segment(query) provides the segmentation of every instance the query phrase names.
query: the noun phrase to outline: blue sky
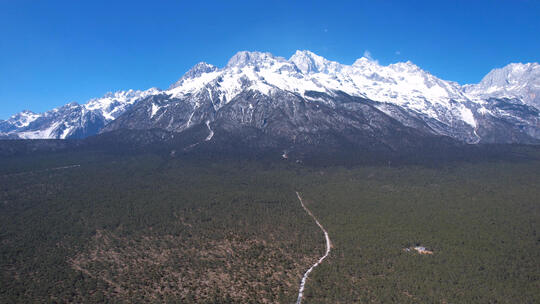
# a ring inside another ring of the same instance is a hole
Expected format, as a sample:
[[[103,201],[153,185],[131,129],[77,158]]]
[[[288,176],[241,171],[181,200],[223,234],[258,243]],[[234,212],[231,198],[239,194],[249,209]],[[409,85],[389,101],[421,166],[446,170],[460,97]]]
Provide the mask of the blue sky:
[[[489,70],[514,62],[540,62],[540,1],[533,0],[489,1],[390,1],[382,0],[360,1],[201,1],[197,4],[192,1],[50,1],[0,0],[0,120],[24,109],[41,112],[74,100],[81,103],[110,91],[126,89],[166,88],[197,62],[204,61],[222,67],[232,55],[241,50],[267,51],[288,58],[298,49],[308,49],[331,60],[349,64],[367,52],[382,64],[409,60],[439,77],[464,83],[478,82]]]

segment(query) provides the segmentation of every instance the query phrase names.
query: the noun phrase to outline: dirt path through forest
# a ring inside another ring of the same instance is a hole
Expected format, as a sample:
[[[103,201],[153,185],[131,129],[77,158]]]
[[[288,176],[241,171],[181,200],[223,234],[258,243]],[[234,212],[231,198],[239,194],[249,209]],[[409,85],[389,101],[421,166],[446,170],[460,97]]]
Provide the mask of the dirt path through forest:
[[[303,294],[305,286],[306,281],[309,275],[313,270],[316,267],[325,259],[326,259],[330,252],[331,248],[331,244],[330,239],[328,233],[313,214],[304,204],[299,192],[295,192],[303,208],[314,220],[323,232],[326,240],[326,250],[324,255],[314,264],[307,270],[302,278],[297,299],[296,304],[300,304],[302,302]]]

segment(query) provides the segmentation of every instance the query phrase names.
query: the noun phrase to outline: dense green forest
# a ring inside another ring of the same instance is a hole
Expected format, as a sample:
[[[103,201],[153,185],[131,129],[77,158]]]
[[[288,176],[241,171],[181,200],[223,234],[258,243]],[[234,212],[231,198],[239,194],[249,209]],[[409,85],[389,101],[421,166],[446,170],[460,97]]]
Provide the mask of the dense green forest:
[[[540,303],[540,162],[537,157],[519,160],[498,160],[420,165],[306,165],[289,160],[273,161],[174,158],[169,155],[149,154],[63,153],[7,157],[0,160],[0,302],[5,303],[294,303],[302,274],[324,253],[324,239],[320,230],[302,208],[294,193],[300,191],[306,203],[329,232],[333,247],[329,257],[309,276],[304,303]],[[418,245],[428,247],[434,255],[423,255],[403,249]]]
[[[334,168],[320,172],[320,176],[305,187],[304,191],[332,238],[334,246],[330,259],[315,272],[307,292],[308,303],[540,303],[540,162],[515,163],[493,162],[472,164],[455,164],[433,169],[418,167],[385,168],[379,167],[358,168],[353,170]],[[433,255],[421,255],[402,250],[417,245],[424,246],[433,251]]]

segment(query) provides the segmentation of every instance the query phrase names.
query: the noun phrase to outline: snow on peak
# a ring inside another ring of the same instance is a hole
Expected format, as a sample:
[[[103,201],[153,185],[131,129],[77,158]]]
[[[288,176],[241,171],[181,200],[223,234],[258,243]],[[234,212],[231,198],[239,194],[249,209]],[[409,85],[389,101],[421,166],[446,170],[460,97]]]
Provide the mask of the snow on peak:
[[[353,64],[353,66],[360,67],[362,67],[372,65],[377,65],[379,64],[375,61],[369,58],[365,57],[360,57],[362,58],[358,58]]]
[[[173,89],[177,87],[182,85],[185,80],[197,78],[204,74],[214,72],[218,70],[218,68],[217,67],[210,64],[204,62],[200,62],[194,66],[179,79],[178,81],[171,85],[169,89]]]
[[[540,64],[536,63],[511,63],[502,68],[497,68],[492,70],[484,77],[480,83],[472,85],[467,85],[463,87],[464,91],[473,99],[486,99],[491,97],[500,98],[517,98],[521,100],[526,104],[540,108]]]
[[[38,118],[40,117],[40,115],[28,110],[23,110],[23,111],[10,117],[11,118],[7,121],[18,128],[23,128],[28,126],[29,125]]]
[[[302,73],[307,74],[322,72],[324,71],[328,61],[324,58],[313,53],[313,52],[305,50],[303,51],[297,50],[293,56],[288,60],[295,64]]]
[[[418,71],[422,71],[422,69],[410,61],[405,61],[407,62],[400,62],[393,64],[391,64],[388,66],[397,71],[408,71],[413,72]]]
[[[201,62],[197,64],[183,76],[186,77],[193,78],[198,77],[202,74],[212,72],[217,70],[219,69],[215,66],[204,62]]]
[[[538,78],[540,75],[540,65],[537,63],[529,63],[525,64],[519,63],[511,63],[506,66],[502,68],[496,68],[491,71],[482,79],[481,84],[489,86],[503,86],[514,85],[519,82],[525,79],[529,79],[533,76],[532,78]]]
[[[304,74],[309,75],[307,74],[321,73],[330,74],[339,73],[344,65],[334,61],[329,60],[310,51],[305,50],[301,51],[297,50],[293,56],[288,60],[294,63]]]
[[[148,96],[157,94],[161,91],[156,88],[151,88],[145,91],[133,90],[123,91],[119,91],[112,93],[110,92],[99,98],[92,99],[84,105],[84,109],[88,111],[96,111],[103,115],[104,118],[108,121],[113,120],[121,114],[131,105],[137,101]]]
[[[276,88],[304,96],[307,91],[314,91],[332,94],[337,91],[342,91],[350,95],[368,98],[375,101],[393,103],[428,115],[438,119],[440,108],[449,108],[452,101],[463,102],[467,100],[457,83],[441,80],[421,69],[410,61],[382,66],[376,61],[363,56],[350,66],[329,60],[310,51],[298,50],[288,60],[268,53],[243,51],[235,54],[224,68],[220,69],[213,67],[191,78],[185,78],[166,92],[178,98],[190,96],[199,92],[212,92],[213,104],[217,107],[227,103],[245,89],[256,90],[268,96]],[[468,116],[467,121],[472,121]]]
[[[227,64],[226,68],[242,68],[246,66],[254,66],[259,67],[263,65],[270,64],[276,61],[284,61],[285,59],[280,57],[276,57],[270,53],[266,52],[262,52],[252,51],[254,52],[246,51],[240,51],[231,58]]]
[[[154,87],[145,91],[132,90],[113,92],[109,92],[102,97],[89,100],[86,104],[79,104],[76,102],[71,102],[59,107],[46,112],[37,114],[26,110],[15,115],[0,125],[0,132],[7,134],[13,134],[21,138],[31,139],[44,138],[60,138],[64,139],[73,136],[82,136],[79,134],[86,132],[86,128],[91,125],[110,122],[126,111],[128,107],[145,97],[161,93],[162,92]]]

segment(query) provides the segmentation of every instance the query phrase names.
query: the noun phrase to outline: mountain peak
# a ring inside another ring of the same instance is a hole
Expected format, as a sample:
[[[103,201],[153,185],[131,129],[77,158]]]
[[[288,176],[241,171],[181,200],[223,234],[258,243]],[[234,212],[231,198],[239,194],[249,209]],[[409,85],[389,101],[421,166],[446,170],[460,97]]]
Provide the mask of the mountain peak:
[[[362,58],[358,58],[353,64],[353,66],[362,66],[374,63],[375,62],[365,57],[360,57]]]
[[[24,110],[11,116],[10,119],[19,119],[21,117],[31,116],[36,115],[36,113],[32,111],[28,110]]]
[[[293,56],[288,60],[295,64],[299,69],[304,74],[316,73],[325,71],[329,61],[323,57],[316,54],[310,51],[306,50],[297,50]]]
[[[540,64],[536,63],[511,63],[503,67],[491,70],[478,84],[464,86],[464,90],[474,98],[486,98],[490,97],[509,98],[516,98],[521,99],[524,103],[540,109]]]
[[[27,110],[23,110],[22,112],[12,115],[8,120],[8,122],[19,128],[23,128],[26,127],[40,116],[40,115],[33,112],[34,111]]]
[[[268,52],[248,51],[240,51],[233,56],[227,63],[226,68],[230,68],[234,67],[241,68],[249,65],[254,66],[258,66],[263,64],[266,62],[270,62],[276,60],[284,60],[283,58],[277,57]]]
[[[409,60],[405,62],[400,62],[392,64],[389,65],[389,67],[395,70],[400,71],[412,71],[410,72],[419,71],[423,71],[422,69]]]
[[[30,110],[25,109],[25,110],[22,111],[18,114],[32,115],[36,114],[36,113]]]
[[[316,57],[322,58],[322,57],[309,50],[296,50],[295,53],[290,57],[299,56]]]
[[[173,89],[182,85],[185,79],[194,79],[199,77],[204,74],[214,72],[218,70],[219,70],[219,68],[213,65],[209,64],[205,62],[199,62],[194,66],[187,72],[176,82],[169,87],[169,89]]]
[[[190,78],[195,78],[205,73],[213,72],[219,69],[216,66],[209,64],[205,62],[199,62],[194,66],[187,72],[185,73],[183,77]]]
[[[483,78],[481,82],[498,85],[503,85],[508,83],[512,81],[516,81],[523,80],[523,76],[529,79],[533,78],[540,81],[540,65],[537,63],[511,63],[501,68],[496,68],[491,71]]]

